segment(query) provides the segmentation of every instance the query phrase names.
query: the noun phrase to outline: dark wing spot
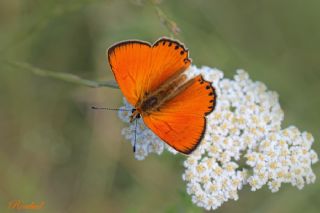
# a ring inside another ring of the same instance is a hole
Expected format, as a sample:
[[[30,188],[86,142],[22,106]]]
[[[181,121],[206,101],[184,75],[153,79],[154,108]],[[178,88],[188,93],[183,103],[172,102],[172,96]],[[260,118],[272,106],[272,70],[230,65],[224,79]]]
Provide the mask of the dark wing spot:
[[[172,46],[172,42],[169,42],[169,46],[168,44],[169,47]]]
[[[211,92],[210,91],[209,96],[212,96],[213,94],[213,92]]]
[[[176,50],[179,49],[179,45],[176,45],[175,48]]]
[[[208,101],[211,103],[212,103],[215,101],[213,100]]]
[[[162,41],[164,42],[161,44],[165,45],[166,41]]]
[[[209,85],[207,86],[206,87],[207,90],[211,88]]]
[[[183,49],[180,53],[180,55],[183,55],[184,53]]]

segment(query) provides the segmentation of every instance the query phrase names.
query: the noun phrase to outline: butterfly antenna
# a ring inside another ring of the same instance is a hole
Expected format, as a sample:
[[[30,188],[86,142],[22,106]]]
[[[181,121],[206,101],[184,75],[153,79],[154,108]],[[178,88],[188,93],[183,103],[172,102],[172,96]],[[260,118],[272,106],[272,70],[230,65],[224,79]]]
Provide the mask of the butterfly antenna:
[[[136,109],[132,108],[134,109],[130,109],[114,108],[100,107],[92,106],[91,108],[95,110],[104,110],[119,111],[129,111],[133,113]],[[136,142],[137,126],[137,119],[135,119],[135,124],[134,135],[134,139],[133,152],[137,151],[136,150]]]
[[[136,150],[136,140],[137,126],[137,118],[135,121],[135,126],[134,135],[135,133],[134,139],[133,152],[137,151]]]
[[[99,107],[92,106],[91,108],[95,110],[104,110],[119,111],[133,111],[131,109],[127,109],[117,108],[113,108]]]

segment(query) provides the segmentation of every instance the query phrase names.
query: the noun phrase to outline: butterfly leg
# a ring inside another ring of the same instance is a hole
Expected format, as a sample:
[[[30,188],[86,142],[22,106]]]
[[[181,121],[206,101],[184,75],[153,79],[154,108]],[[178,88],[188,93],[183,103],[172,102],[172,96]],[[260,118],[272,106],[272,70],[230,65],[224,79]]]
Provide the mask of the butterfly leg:
[[[132,123],[135,119],[140,118],[140,114],[138,110],[134,109],[133,108],[132,113],[130,116],[130,123]]]

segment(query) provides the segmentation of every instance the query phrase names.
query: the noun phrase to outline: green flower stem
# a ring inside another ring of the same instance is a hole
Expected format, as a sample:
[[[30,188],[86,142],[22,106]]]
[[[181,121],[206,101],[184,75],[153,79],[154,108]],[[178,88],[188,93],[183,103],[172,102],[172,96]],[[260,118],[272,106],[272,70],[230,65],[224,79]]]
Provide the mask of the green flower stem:
[[[58,72],[47,70],[41,69],[33,66],[27,63],[12,61],[5,61],[9,66],[20,69],[28,71],[36,75],[44,77],[52,78],[60,80],[67,82],[74,83],[80,85],[96,88],[101,87],[107,87],[119,89],[119,88],[116,82],[112,80],[108,81],[97,81],[85,79],[73,74]]]

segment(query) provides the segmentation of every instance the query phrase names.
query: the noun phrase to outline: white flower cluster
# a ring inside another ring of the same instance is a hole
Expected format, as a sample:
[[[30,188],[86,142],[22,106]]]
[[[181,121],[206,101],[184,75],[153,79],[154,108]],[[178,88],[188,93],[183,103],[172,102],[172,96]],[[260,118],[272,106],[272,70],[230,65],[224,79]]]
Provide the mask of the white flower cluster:
[[[261,141],[255,151],[251,151],[246,154],[247,162],[248,165],[253,168],[253,175],[247,179],[253,190],[258,189],[267,184],[272,192],[278,191],[282,183],[290,183],[300,189],[302,189],[305,183],[309,184],[314,182],[316,177],[311,168],[311,165],[318,161],[317,154],[311,148],[314,139],[310,133],[302,133],[295,127],[292,126],[277,133],[272,133],[266,136],[265,139]]]
[[[198,205],[198,206],[206,208],[207,210],[214,209],[218,207],[224,202],[230,199],[238,200],[237,190],[241,189],[246,178],[247,174],[246,170],[239,171],[236,169],[240,166],[236,163],[231,161],[224,163],[219,162],[216,158],[212,157],[203,157],[204,155],[197,151],[197,152],[189,157],[185,162],[186,171],[183,175],[183,180],[187,181],[187,190],[188,194],[192,195],[192,201]]]
[[[219,70],[206,67],[198,68],[192,66],[188,71],[189,78],[200,74],[216,88],[217,98],[217,104],[215,110],[207,116],[207,126],[204,139],[196,150],[184,161],[185,171],[182,178],[187,182],[187,191],[192,197],[194,203],[209,210],[218,208],[221,204],[231,199],[238,200],[238,192],[244,185],[249,184],[253,192],[266,184],[272,192],[278,191],[282,183],[290,183],[300,189],[306,184],[315,182],[315,176],[310,166],[318,161],[318,156],[311,148],[314,139],[310,133],[302,133],[294,126],[281,130],[281,123],[284,116],[278,100],[278,95],[274,92],[268,91],[266,86],[260,82],[253,82],[244,70],[238,70],[233,79],[223,78],[223,73]],[[140,160],[144,159],[151,152],[161,154],[165,148],[172,149],[164,143],[150,130],[144,125],[141,118],[137,129],[135,157]],[[132,124],[122,132],[133,145],[135,124]],[[128,122],[128,112],[120,110],[119,115],[124,121]],[[126,109],[131,108],[126,102]]]

